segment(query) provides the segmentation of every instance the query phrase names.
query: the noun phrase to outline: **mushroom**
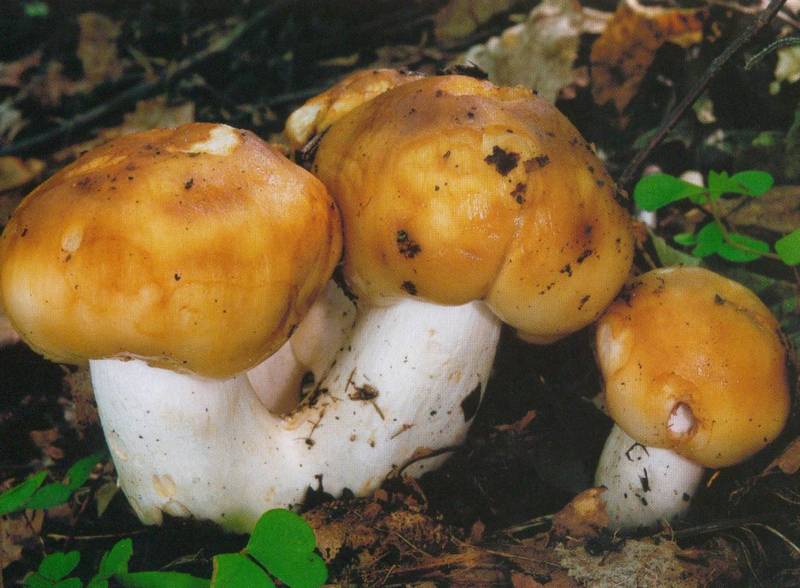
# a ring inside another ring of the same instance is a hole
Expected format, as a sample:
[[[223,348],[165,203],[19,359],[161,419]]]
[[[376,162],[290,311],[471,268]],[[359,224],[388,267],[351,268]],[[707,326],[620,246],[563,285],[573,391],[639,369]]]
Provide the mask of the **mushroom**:
[[[776,438],[787,421],[790,403],[784,352],[776,320],[756,295],[743,286],[708,270],[694,267],[676,267],[649,271],[630,284],[597,322],[596,351],[605,386],[605,402],[610,415],[616,423],[601,455],[595,482],[608,488],[604,495],[610,519],[616,528],[647,527],[685,515],[707,468],[721,468],[745,461]]]
[[[157,130],[123,137],[91,151],[44,183],[23,200],[5,229],[0,244],[0,290],[6,314],[29,346],[56,362],[90,364],[97,404],[123,489],[143,522],[160,522],[161,511],[230,521],[231,528],[246,527],[275,501],[265,499],[272,492],[291,502],[314,478],[303,479],[300,459],[288,447],[295,434],[287,420],[270,414],[257,399],[245,372],[282,346],[329,279],[341,251],[340,219],[335,205],[320,182],[251,134],[222,125],[192,124],[172,130]],[[322,300],[332,299],[346,313],[350,301],[328,288]],[[272,390],[277,403],[286,390]],[[275,489],[290,487],[288,496]],[[342,319],[340,332],[350,329]]]
[[[615,297],[628,275],[633,254],[628,214],[616,200],[616,188],[589,144],[556,108],[523,87],[506,88],[465,76],[451,75],[418,79],[396,87],[357,107],[329,128],[321,140],[311,169],[328,187],[342,212],[345,248],[344,275],[362,306],[387,306],[402,298],[421,305],[461,305],[480,300],[501,320],[513,326],[528,342],[552,342],[592,323]]]

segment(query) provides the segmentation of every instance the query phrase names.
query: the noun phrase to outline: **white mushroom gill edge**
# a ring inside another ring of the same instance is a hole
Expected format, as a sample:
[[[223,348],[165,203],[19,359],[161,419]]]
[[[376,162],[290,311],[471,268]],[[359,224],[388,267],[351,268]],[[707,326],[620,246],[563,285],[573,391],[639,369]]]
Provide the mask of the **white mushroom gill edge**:
[[[213,520],[233,531],[249,531],[264,510],[300,503],[311,486],[338,496],[346,487],[362,495],[377,488],[386,475],[420,451],[462,443],[480,401],[489,376],[500,331],[500,321],[479,302],[448,308],[408,299],[390,307],[360,309],[351,335],[322,373],[315,370],[318,394],[313,403],[306,401],[284,418],[271,413],[260,400],[246,373],[227,380],[211,380],[151,367],[142,361],[96,360],[91,362],[92,380],[103,427],[118,473],[120,485],[143,523],[159,524],[163,513]],[[442,455],[413,462],[405,471],[414,476],[439,466],[445,459]],[[280,403],[287,391],[281,389],[270,397]],[[331,304],[331,297],[321,297],[319,304]],[[316,316],[332,316],[337,313],[321,312]]]
[[[704,476],[704,468],[668,449],[645,447],[626,434],[619,426],[614,425],[602,452],[596,473],[595,485],[608,488],[603,494],[612,529],[624,529],[651,528],[663,521],[670,521],[685,515]]]

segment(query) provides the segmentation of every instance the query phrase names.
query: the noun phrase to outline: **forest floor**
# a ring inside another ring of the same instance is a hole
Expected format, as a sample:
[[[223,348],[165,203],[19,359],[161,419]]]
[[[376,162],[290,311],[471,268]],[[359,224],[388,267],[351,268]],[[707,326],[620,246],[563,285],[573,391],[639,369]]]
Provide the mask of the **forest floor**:
[[[277,144],[288,113],[348,73],[359,68],[399,68],[434,74],[468,61],[477,65],[497,84],[527,84],[559,107],[596,149],[628,192],[645,168],[675,175],[760,170],[772,174],[776,186],[761,198],[726,201],[723,220],[738,233],[771,244],[800,225],[800,46],[785,45],[747,64],[763,49],[798,32],[800,3],[791,2],[723,65],[711,64],[767,6],[737,1],[636,3],[605,0],[475,0],[210,2],[10,0],[0,4],[0,221],[4,223],[27,192],[87,149],[125,133],[195,121],[216,121],[248,129]],[[628,535],[608,531],[601,502],[592,491],[594,470],[612,422],[590,401],[601,389],[589,328],[549,347],[531,347],[504,331],[487,393],[467,440],[440,469],[417,480],[397,476],[370,497],[334,497],[312,490],[301,512],[314,529],[333,584],[377,586],[750,586],[797,586],[800,582],[800,428],[796,405],[785,432],[768,448],[741,466],[711,472],[687,519],[672,527]],[[168,518],[161,527],[143,527],[116,486],[113,463],[103,453],[87,481],[61,504],[0,516],[0,586],[15,586],[49,554],[77,550],[82,555],[73,577],[92,578],[104,553],[122,538],[134,540],[130,571],[174,571],[210,578],[213,555],[242,549],[248,537],[224,533],[207,523]],[[71,464],[105,447],[85,369],[59,366],[38,357],[3,326],[0,354],[0,491],[46,469],[50,480],[62,480]],[[798,271],[770,254],[745,262],[693,255],[693,246],[676,243],[674,236],[697,229],[709,212],[683,201],[661,210],[652,226],[640,225],[636,264],[641,272],[658,265],[702,264],[752,287],[778,317],[790,348],[794,404],[800,320]],[[689,108],[674,110],[709,70],[713,75]],[[679,115],[670,133],[647,146],[670,113]],[[646,155],[642,165],[630,167],[638,153]]]

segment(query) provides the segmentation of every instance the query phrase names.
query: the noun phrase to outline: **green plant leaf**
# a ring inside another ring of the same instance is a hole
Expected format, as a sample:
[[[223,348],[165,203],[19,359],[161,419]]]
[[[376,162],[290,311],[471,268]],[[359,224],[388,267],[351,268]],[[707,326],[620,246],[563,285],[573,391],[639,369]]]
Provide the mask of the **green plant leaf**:
[[[636,204],[641,210],[653,211],[674,202],[690,196],[695,196],[704,192],[704,188],[685,181],[668,174],[653,174],[640,179],[635,186],[633,196]]]
[[[78,578],[69,578],[64,580],[60,581],[53,586],[53,588],[82,588],[82,581]]]
[[[245,550],[268,569],[270,573],[292,588],[317,588],[327,580],[327,570],[323,560],[314,552],[316,541],[313,531],[303,518],[293,512],[283,509],[275,509],[265,512],[257,523]]]
[[[724,243],[724,239],[721,228],[715,221],[711,221],[702,227],[697,233],[697,244],[692,251],[692,255],[696,257],[706,257],[717,252],[718,248]]]
[[[59,505],[67,502],[72,494],[72,490],[63,484],[59,483],[50,483],[38,489],[31,499],[26,503],[26,508],[39,509],[44,509]]]
[[[86,588],[109,588],[109,583],[108,579],[96,576],[88,583]]]
[[[26,2],[23,6],[24,12],[27,17],[36,18],[43,18],[49,16],[49,7],[47,3],[39,0],[35,0],[30,2]]]
[[[0,494],[0,516],[23,509],[27,502],[36,491],[40,487],[47,475],[47,471],[42,470],[33,475],[23,482]]]
[[[192,576],[188,574],[173,572],[133,572],[135,573],[117,574],[113,577],[117,581],[125,588],[209,588],[209,580]]]
[[[788,265],[795,265],[800,264],[800,229],[796,229],[787,235],[776,241],[774,246],[776,251],[780,257],[782,261]]]
[[[729,186],[726,192],[740,194],[757,197],[762,195],[768,191],[773,186],[774,182],[772,175],[766,172],[754,170],[739,172],[730,177],[729,182]]]
[[[74,491],[81,487],[88,479],[95,466],[107,456],[106,452],[103,451],[94,453],[75,462],[69,469],[66,474],[64,485],[71,490]]]
[[[99,566],[97,577],[107,579],[116,574],[123,574],[128,572],[128,563],[133,553],[133,544],[131,538],[126,538],[119,541],[108,551],[103,556]]]
[[[696,234],[692,233],[682,233],[674,235],[674,241],[680,245],[689,246],[697,244],[697,238]]]
[[[683,265],[690,266],[696,266],[701,264],[702,260],[674,248],[667,244],[665,240],[654,233],[650,230],[650,236],[660,263],[665,266]]]
[[[30,588],[53,588],[53,581],[44,578],[36,572],[32,572],[23,579],[23,586]]]
[[[759,258],[765,253],[769,253],[769,244],[763,241],[744,235],[736,233],[729,233],[728,238],[732,243],[724,242],[717,248],[717,254],[727,260],[735,262],[748,262]],[[735,247],[739,245],[742,247]]]
[[[240,553],[219,554],[213,558],[213,565],[214,569],[211,580],[210,588],[272,588],[276,587],[265,571],[248,557]]]
[[[730,188],[728,172],[718,172],[711,170],[708,175],[707,181],[708,185],[708,193],[710,200],[716,200]]]
[[[80,560],[80,553],[77,551],[65,552],[56,552],[45,557],[40,564],[37,572],[42,576],[53,581],[57,581],[64,578],[75,569]]]

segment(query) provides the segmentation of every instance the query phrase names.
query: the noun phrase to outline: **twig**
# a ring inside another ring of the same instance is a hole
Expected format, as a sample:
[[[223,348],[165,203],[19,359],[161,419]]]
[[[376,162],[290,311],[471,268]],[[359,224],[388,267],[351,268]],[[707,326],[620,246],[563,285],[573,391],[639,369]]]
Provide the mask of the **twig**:
[[[778,516],[776,513],[765,513],[760,515],[723,520],[671,532],[670,537],[675,540],[684,539],[706,534],[738,528],[742,528],[756,524],[764,524],[764,522],[774,519]]]
[[[402,465],[397,471],[396,476],[400,477],[406,469],[415,463],[448,453],[456,452],[461,446],[446,446],[427,452],[421,452],[420,454],[413,456]]]
[[[766,56],[779,49],[789,46],[795,46],[800,44],[800,37],[796,36],[789,36],[778,39],[770,44],[765,48],[761,50],[755,55],[748,59],[745,64],[745,70],[749,70],[751,69]]]
[[[671,110],[657,131],[644,147],[638,152],[624,170],[619,179],[619,184],[623,189],[627,189],[638,170],[653,150],[666,136],[674,127],[686,111],[702,93],[713,78],[740,48],[748,42],[771,21],[783,5],[786,0],[771,0],[768,6],[756,16],[744,31],[718,56],[711,63],[707,69],[681,101]]]
[[[89,535],[69,535],[53,533],[48,533],[46,538],[58,541],[89,541],[124,538],[129,536],[143,534],[149,532],[150,529],[145,528],[143,529],[135,529],[128,531],[112,533]]]
[[[23,153],[59,138],[71,132],[84,127],[106,115],[136,101],[153,94],[211,57],[227,50],[246,33],[280,10],[292,4],[295,0],[280,0],[256,13],[251,19],[234,27],[225,35],[199,52],[180,61],[173,67],[168,68],[155,79],[145,81],[117,95],[108,101],[75,116],[54,128],[16,143],[0,148],[0,156]]]
[[[548,515],[543,515],[529,520],[519,524],[502,530],[503,532],[514,535],[537,527],[551,524],[555,515],[550,514]]]

